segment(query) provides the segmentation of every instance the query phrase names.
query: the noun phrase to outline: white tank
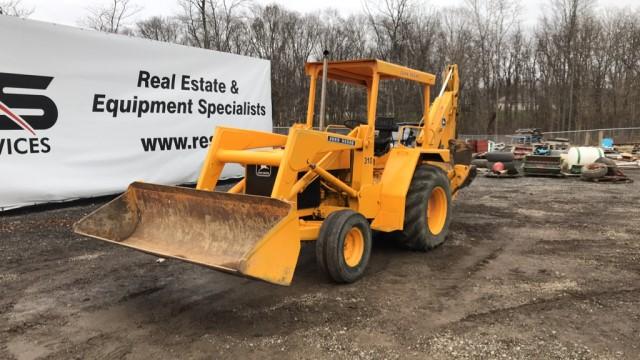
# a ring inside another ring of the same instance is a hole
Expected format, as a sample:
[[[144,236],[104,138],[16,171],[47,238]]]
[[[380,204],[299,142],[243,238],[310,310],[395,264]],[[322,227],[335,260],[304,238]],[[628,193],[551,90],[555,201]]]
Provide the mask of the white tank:
[[[584,165],[589,164],[595,162],[599,158],[605,156],[604,152],[601,148],[597,147],[571,147],[569,150],[565,160],[567,165],[569,169],[575,165]]]

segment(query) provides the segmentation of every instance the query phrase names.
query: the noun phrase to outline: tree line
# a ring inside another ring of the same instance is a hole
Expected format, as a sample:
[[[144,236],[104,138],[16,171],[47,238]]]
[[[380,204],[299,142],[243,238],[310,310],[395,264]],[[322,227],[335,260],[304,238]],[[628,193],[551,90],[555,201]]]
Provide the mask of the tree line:
[[[459,131],[466,134],[510,134],[517,128],[540,127],[547,131],[576,130],[596,128],[639,126],[640,100],[640,8],[599,8],[594,0],[547,0],[542,14],[533,26],[524,26],[521,2],[517,0],[465,0],[461,6],[435,9],[418,0],[365,0],[360,14],[344,15],[332,9],[302,14],[276,4],[263,6],[249,0],[177,0],[181,9],[175,16],[146,18],[135,23],[129,22],[138,10],[131,0],[111,0],[107,6],[92,9],[82,24],[102,31],[115,32],[156,40],[257,57],[271,60],[274,126],[286,126],[305,118],[308,82],[303,67],[305,60],[320,60],[324,49],[330,50],[331,60],[377,58],[439,75],[447,63],[459,64],[461,84]],[[422,107],[420,90],[416,85],[401,81],[388,81],[381,86],[378,114],[393,117],[402,122],[420,121]],[[364,90],[330,82],[326,113],[329,124],[363,117],[365,96]]]

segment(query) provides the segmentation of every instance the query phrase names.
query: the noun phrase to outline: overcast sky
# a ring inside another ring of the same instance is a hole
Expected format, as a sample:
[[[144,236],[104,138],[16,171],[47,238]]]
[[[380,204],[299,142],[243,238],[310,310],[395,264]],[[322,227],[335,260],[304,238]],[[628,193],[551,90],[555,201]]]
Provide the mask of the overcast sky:
[[[69,25],[77,25],[78,21],[86,15],[88,7],[106,4],[110,0],[21,0],[26,7],[32,7],[36,10],[30,18],[34,19]],[[325,0],[321,1],[299,0],[257,0],[257,2],[264,5],[275,2],[281,4],[290,9],[302,12],[311,12],[328,6],[337,9],[344,14],[349,14],[362,11],[362,0]],[[137,14],[135,20],[156,15],[168,16],[180,11],[177,0],[133,0],[142,10]],[[533,25],[541,13],[548,0],[522,0],[522,19],[526,25]],[[640,4],[640,0],[596,0],[600,6],[605,5],[618,7],[631,6],[637,9]],[[464,0],[424,0],[429,6],[440,7],[462,4]]]

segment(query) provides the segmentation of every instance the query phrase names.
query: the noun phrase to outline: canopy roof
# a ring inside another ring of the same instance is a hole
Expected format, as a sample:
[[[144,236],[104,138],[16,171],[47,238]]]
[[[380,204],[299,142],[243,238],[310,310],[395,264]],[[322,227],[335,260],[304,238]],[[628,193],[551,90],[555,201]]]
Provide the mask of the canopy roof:
[[[363,60],[333,61],[328,62],[328,78],[333,80],[361,85],[365,86],[372,81],[373,75],[377,72],[380,76],[380,80],[393,79],[403,79],[420,83],[427,85],[435,85],[435,75],[379,60],[375,59],[367,59]],[[322,74],[323,62],[308,62],[305,66],[306,73],[310,76],[314,75],[319,76]]]

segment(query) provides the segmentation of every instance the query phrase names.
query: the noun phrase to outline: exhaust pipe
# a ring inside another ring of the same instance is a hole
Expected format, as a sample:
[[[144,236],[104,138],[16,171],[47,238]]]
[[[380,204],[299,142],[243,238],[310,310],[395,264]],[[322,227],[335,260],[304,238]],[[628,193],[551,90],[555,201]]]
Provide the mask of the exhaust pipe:
[[[328,61],[329,51],[325,49],[323,52],[323,68],[321,88],[321,100],[320,105],[319,126],[319,130],[324,132],[325,114],[326,88],[327,84]]]

